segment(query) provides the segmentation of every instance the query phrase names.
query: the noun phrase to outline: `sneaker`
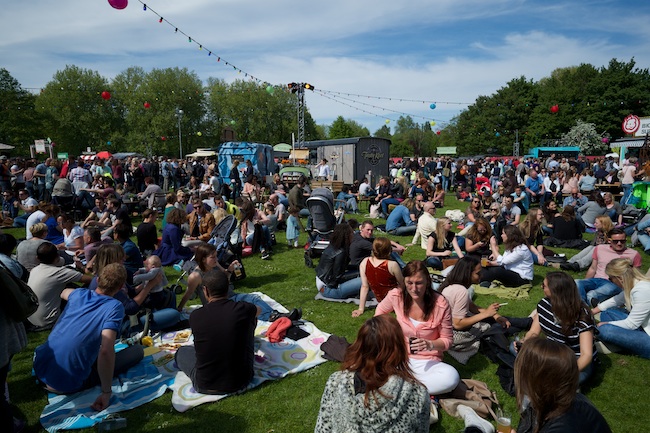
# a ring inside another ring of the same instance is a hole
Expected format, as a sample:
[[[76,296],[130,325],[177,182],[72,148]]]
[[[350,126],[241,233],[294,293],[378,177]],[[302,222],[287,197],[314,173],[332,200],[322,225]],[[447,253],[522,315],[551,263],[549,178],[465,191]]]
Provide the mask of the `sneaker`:
[[[439,421],[439,416],[438,405],[435,400],[432,399],[430,405],[430,417],[429,422],[431,426]]]
[[[298,242],[297,240],[296,240],[293,245],[294,248],[298,248],[299,247]]]
[[[599,302],[597,298],[591,298],[590,303],[590,305],[593,307],[591,308],[596,308]]]
[[[558,253],[560,254],[555,254],[554,257],[562,258],[566,257],[566,254],[562,253]]]
[[[485,288],[489,288],[491,286],[491,282],[489,281],[482,281],[481,283],[480,281],[480,286]]]
[[[261,258],[262,260],[266,260],[270,259],[270,255],[268,251],[264,250],[262,250],[261,253]]]
[[[459,416],[463,419],[465,424],[465,428],[470,427],[474,427],[478,429],[483,433],[494,433],[495,431],[494,426],[488,421],[482,418],[471,408],[465,405],[457,405],[457,412]]]

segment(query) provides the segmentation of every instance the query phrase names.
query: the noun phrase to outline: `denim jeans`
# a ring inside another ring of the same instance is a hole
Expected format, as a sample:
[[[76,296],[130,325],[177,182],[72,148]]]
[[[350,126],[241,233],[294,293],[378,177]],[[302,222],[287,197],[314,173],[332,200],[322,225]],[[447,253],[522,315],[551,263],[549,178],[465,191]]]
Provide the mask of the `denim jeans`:
[[[596,298],[600,302],[616,295],[621,292],[621,288],[614,284],[608,280],[601,278],[591,278],[589,279],[575,280],[581,297],[589,306],[592,298]]]
[[[643,220],[637,224],[636,229],[638,233],[638,240],[642,245],[645,251],[648,252],[650,249],[650,235],[646,232],[646,228],[650,227],[650,219],[646,219],[644,222]]]
[[[417,225],[413,224],[415,225],[406,226],[402,226],[398,227],[395,229],[388,231],[388,233],[397,236],[404,236],[411,235],[415,234],[415,233],[417,229]]]
[[[164,309],[153,311],[150,324],[150,329],[154,331],[171,328],[178,323],[181,319],[181,313],[174,308],[164,308]],[[143,328],[144,326],[146,317],[140,317],[140,323]]]
[[[403,268],[407,265],[406,264],[398,253],[393,251],[390,255],[390,259],[394,261],[399,265],[400,269],[405,269]]]
[[[247,302],[259,307],[261,311],[258,317],[261,320],[268,321],[271,313],[273,312],[273,309],[257,295],[241,293],[237,293],[230,297],[231,300],[238,302]]]
[[[26,223],[28,218],[31,214],[32,213],[23,213],[25,214],[19,216],[14,219],[13,223],[13,227],[23,228],[26,227]]]
[[[429,267],[433,268],[437,270],[442,270],[443,268],[442,260],[439,257],[435,256],[430,256],[426,258],[425,262],[427,267]]]
[[[324,297],[335,299],[345,299],[357,297],[359,296],[361,287],[361,278],[357,277],[339,284],[338,286],[326,286],[322,289],[322,293]]]
[[[401,202],[397,199],[393,198],[389,198],[387,199],[383,199],[381,202],[381,208],[384,215],[388,215],[388,206],[391,204],[395,205],[399,205]]]
[[[442,176],[442,187],[444,191],[449,191],[450,179],[449,177]]]
[[[643,329],[639,328],[635,330],[625,329],[615,325],[605,324],[598,327],[599,332],[598,339],[604,342],[616,344],[630,352],[647,359],[650,359],[650,336]],[[620,320],[624,320],[629,314],[622,309],[618,308],[613,308],[601,312],[600,321],[607,322]]]
[[[632,191],[632,184],[622,184],[623,194],[623,195],[620,201],[620,205],[622,206],[626,205],[628,201]]]

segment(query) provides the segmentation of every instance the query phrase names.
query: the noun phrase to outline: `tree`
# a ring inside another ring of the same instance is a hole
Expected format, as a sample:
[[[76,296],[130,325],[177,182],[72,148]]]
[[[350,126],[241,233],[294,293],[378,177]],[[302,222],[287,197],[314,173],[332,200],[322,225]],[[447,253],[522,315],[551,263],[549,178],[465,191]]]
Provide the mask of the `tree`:
[[[0,142],[7,144],[16,146],[18,152],[24,155],[28,154],[29,144],[33,143],[33,139],[43,138],[42,117],[35,110],[35,105],[36,97],[23,89],[17,80],[5,69],[1,67],[0,72]]]
[[[568,146],[576,146],[580,147],[582,153],[589,155],[601,155],[607,152],[608,148],[608,144],[603,142],[601,136],[597,133],[595,125],[592,123],[587,123],[577,119],[576,125],[571,128],[568,133],[564,134],[562,138],[563,143]]]
[[[370,135],[369,130],[353,120],[345,119],[340,115],[332,124],[329,129],[328,139],[344,138],[357,137],[365,137]]]
[[[383,125],[383,126],[376,131],[375,130],[374,136],[376,137],[385,138],[390,140],[392,139],[392,135],[390,129],[387,125]]]
[[[55,73],[52,81],[47,84],[36,100],[37,111],[43,114],[46,134],[57,143],[58,150],[78,155],[88,147],[96,149],[105,149],[113,131],[120,128],[122,120],[120,113],[115,110],[116,102],[113,98],[106,100],[102,98],[102,92],[106,91],[110,93],[111,89],[106,79],[97,72],[73,66],[68,66],[63,70]]]

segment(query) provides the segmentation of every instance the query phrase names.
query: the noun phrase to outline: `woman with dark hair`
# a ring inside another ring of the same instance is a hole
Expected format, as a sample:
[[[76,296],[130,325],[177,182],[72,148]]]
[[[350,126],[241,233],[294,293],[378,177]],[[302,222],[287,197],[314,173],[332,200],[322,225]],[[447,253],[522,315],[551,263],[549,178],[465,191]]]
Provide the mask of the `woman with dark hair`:
[[[372,255],[363,259],[359,267],[361,282],[361,289],[359,303],[359,308],[352,312],[352,317],[357,317],[363,314],[369,289],[379,303],[382,301],[390,290],[397,287],[404,287],[403,277],[399,265],[394,261],[389,259],[392,251],[392,245],[390,240],[384,237],[374,238],[372,246]]]
[[[558,206],[554,200],[545,201],[542,207],[543,214],[542,225],[541,223],[543,233],[549,236],[553,234],[553,221],[557,215],[559,217]]]
[[[600,433],[612,433],[605,419],[585,396],[577,392],[578,388],[578,369],[574,354],[567,346],[548,339],[531,338],[522,348],[515,362],[514,377],[518,407],[523,414],[517,433],[548,433],[557,432]],[[527,412],[531,417],[526,417]]]
[[[336,299],[345,299],[355,297],[360,294],[361,286],[361,279],[356,272],[347,272],[349,260],[349,249],[354,232],[346,222],[335,226],[328,246],[323,252],[316,270],[316,287],[324,297]]]
[[[436,183],[435,190],[432,196],[428,197],[433,203],[436,208],[440,208],[444,207],[445,191],[440,183]]]
[[[493,235],[490,223],[484,218],[478,218],[473,226],[469,229],[465,238],[465,249],[466,255],[471,255],[480,258],[484,256],[488,256],[491,254],[490,241]],[[498,207],[493,208],[498,212]]]
[[[537,314],[533,316],[533,324],[523,340],[525,346],[527,339],[537,337],[543,331],[547,338],[570,347],[574,353],[580,373],[579,382],[582,383],[592,375],[594,368],[594,361],[597,355],[594,345],[594,338],[595,328],[594,319],[588,307],[581,299],[574,279],[564,272],[549,272],[541,285],[545,296],[537,305]]]
[[[441,285],[439,290],[447,300],[451,310],[454,340],[449,350],[451,355],[462,364],[466,364],[470,357],[477,353],[480,345],[480,336],[490,328],[492,323],[497,322],[504,328],[511,327],[508,319],[499,315],[498,311],[500,307],[500,303],[494,303],[486,308],[482,308],[473,303],[468,289],[473,284],[478,283],[480,279],[481,265],[479,259],[474,256],[468,255],[458,261]],[[492,319],[491,323],[486,319]]]
[[[604,199],[598,191],[592,191],[589,196],[589,201],[585,204],[577,209],[578,217],[586,227],[593,228],[594,222],[597,216],[606,214],[607,208]]]
[[[248,245],[258,248],[261,255],[262,260],[266,260],[270,258],[271,240],[271,235],[268,226],[271,222],[267,215],[262,211],[256,209],[252,201],[244,198],[241,207],[241,212],[240,216],[241,220],[240,228],[241,232],[241,237],[244,241],[244,245]]]
[[[426,386],[429,394],[437,396],[452,391],[458,384],[460,380],[458,373],[455,368],[442,362],[443,352],[449,349],[453,341],[453,333],[451,311],[448,303],[442,294],[433,291],[431,278],[426,266],[423,261],[410,261],[403,270],[405,287],[391,290],[377,308],[375,312],[375,316],[394,312],[405,336],[409,339],[410,354],[409,359],[409,364],[416,378]]]
[[[542,223],[544,216],[543,210],[538,208],[530,211],[525,220],[519,223],[519,227],[527,241],[534,264],[545,266],[547,262],[544,255],[555,255],[552,251],[545,249],[543,242],[543,236]]]
[[[463,255],[455,233],[451,230],[452,224],[450,218],[442,217],[437,220],[436,226],[436,230],[430,234],[427,241],[426,258],[426,266],[439,270],[443,269],[442,258],[451,258],[454,253],[461,259]]]
[[[239,160],[233,158],[229,175],[231,192],[232,193],[231,197],[233,200],[239,197],[240,195],[242,185],[239,171],[238,166],[239,168]]]
[[[430,399],[425,388],[414,376],[409,366],[409,357],[404,335],[397,321],[388,314],[368,319],[359,330],[356,341],[348,348],[340,371],[331,375],[324,390],[315,431],[319,433],[332,432],[428,432]]]
[[[528,245],[524,236],[518,227],[511,225],[507,225],[504,229],[501,235],[505,248],[505,252],[501,256],[495,237],[491,238],[492,255],[488,261],[487,266],[481,272],[481,285],[491,284],[495,280],[500,281],[505,287],[517,287],[522,285],[531,283],[533,276],[533,260]]]
[[[561,213],[552,220],[553,232],[552,237],[561,240],[566,240],[581,239],[584,228],[576,217],[574,207],[570,205],[566,205],[563,209]]]
[[[152,254],[160,257],[163,266],[175,265],[191,258],[193,254],[190,248],[182,246],[182,242],[184,233],[181,226],[187,221],[187,215],[184,210],[174,209],[169,212],[167,219],[167,223],[163,231],[161,244]]]

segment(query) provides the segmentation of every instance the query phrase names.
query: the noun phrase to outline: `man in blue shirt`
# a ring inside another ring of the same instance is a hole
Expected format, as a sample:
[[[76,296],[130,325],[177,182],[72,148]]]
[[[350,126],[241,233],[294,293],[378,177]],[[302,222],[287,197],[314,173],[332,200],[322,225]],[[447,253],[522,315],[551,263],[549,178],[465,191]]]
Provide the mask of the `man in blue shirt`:
[[[392,212],[389,215],[386,222],[386,231],[391,234],[398,236],[413,235],[417,229],[417,217],[405,206],[400,204],[394,208]]]
[[[511,195],[514,203],[520,209],[522,214],[527,215],[530,204],[529,198],[526,192],[522,191],[521,186],[517,185],[514,191]]]
[[[529,178],[525,182],[525,191],[528,196],[531,203],[539,202],[540,206],[543,206],[544,200],[544,195],[545,191],[543,181],[538,175],[534,169],[529,172]]]
[[[581,206],[587,203],[588,199],[579,192],[578,188],[573,187],[571,191],[571,195],[567,196],[563,201],[562,207],[565,207],[569,205],[576,209]]]
[[[129,281],[131,281],[133,274],[143,267],[144,267],[142,256],[138,247],[130,238],[133,234],[132,228],[128,225],[120,222],[115,228],[114,233],[114,239],[123,247],[125,254],[124,266],[129,274]]]
[[[109,406],[112,393],[112,378],[138,363],[143,357],[143,346],[132,346],[115,354],[114,345],[124,317],[124,308],[121,302],[113,298],[126,281],[126,271],[123,265],[114,263],[104,267],[98,277],[98,286],[96,290],[82,289],[67,289],[62,292],[61,298],[67,301],[66,308],[45,343],[35,349],[34,370],[37,377],[48,391],[63,394],[73,393],[99,385],[101,392],[91,407],[98,412]]]

